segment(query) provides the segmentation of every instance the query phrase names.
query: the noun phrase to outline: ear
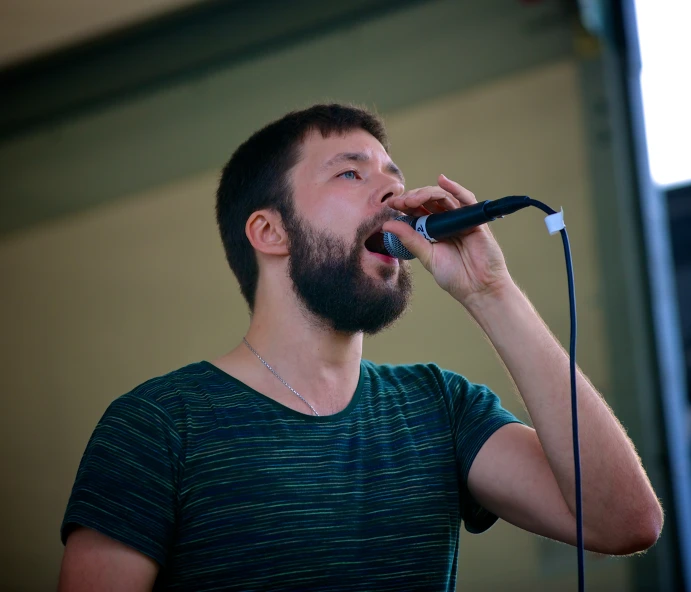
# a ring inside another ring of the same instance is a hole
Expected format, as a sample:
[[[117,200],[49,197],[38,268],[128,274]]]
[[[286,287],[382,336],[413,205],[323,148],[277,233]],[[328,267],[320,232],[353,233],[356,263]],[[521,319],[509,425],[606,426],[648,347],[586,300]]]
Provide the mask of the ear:
[[[281,217],[279,213],[273,210],[265,210],[254,211],[248,219],[245,228],[245,233],[254,249],[262,253],[270,255],[289,255],[287,234],[283,227]]]

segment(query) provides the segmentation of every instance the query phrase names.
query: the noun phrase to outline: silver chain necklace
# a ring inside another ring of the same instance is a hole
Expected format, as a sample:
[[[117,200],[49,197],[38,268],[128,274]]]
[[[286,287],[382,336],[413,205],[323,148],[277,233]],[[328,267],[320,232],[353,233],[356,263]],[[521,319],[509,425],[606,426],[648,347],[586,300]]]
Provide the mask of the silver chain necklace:
[[[305,403],[312,411],[315,416],[319,416],[319,414],[309,402],[293,388],[270,366],[248,342],[244,336],[243,338],[243,342],[249,349],[272,373],[277,378],[293,393]]]

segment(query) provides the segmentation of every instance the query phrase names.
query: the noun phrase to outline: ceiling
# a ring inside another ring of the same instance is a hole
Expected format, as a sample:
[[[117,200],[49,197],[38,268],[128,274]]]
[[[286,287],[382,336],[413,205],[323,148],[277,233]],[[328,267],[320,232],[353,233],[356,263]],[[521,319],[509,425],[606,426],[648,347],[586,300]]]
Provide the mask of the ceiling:
[[[292,108],[326,100],[365,103],[384,113],[572,55],[572,19],[559,0],[526,5],[514,0],[350,0],[345,4],[318,0],[200,0],[172,16],[76,49],[0,73],[5,109],[0,111],[0,236],[47,220],[222,166],[230,149],[264,123]]]
[[[0,68],[18,62],[105,34],[180,8],[202,3],[206,0],[118,0],[114,2],[110,0],[3,0],[0,4]]]

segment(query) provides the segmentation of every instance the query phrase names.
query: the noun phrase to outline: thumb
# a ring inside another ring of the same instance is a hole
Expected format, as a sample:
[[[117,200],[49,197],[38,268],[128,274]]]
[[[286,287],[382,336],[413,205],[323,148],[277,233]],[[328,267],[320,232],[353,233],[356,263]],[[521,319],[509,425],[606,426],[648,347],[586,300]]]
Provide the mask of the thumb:
[[[387,221],[382,227],[383,232],[390,232],[396,236],[400,241],[425,267],[429,269],[428,264],[431,260],[433,247],[422,235],[414,230],[409,224],[399,221]]]

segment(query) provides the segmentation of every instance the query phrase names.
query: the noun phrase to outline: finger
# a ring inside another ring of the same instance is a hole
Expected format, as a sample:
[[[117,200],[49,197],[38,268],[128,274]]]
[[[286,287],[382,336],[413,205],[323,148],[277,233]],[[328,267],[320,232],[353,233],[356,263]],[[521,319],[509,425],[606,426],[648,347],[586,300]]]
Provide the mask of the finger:
[[[477,203],[475,195],[469,190],[465,188],[458,183],[449,179],[441,173],[438,179],[440,187],[452,195],[463,204],[466,205]]]
[[[435,185],[436,186],[429,186],[413,189],[404,193],[396,198],[411,204],[418,203],[427,199],[448,199],[453,202],[457,200],[448,192],[440,187]]]
[[[441,213],[450,210],[437,202],[433,201],[429,201],[421,208],[427,210],[427,213]],[[457,205],[455,209],[461,206]],[[424,213],[419,215],[425,215]]]
[[[408,216],[411,216],[417,218],[433,214],[441,213],[449,210],[439,207],[435,207],[433,203],[429,202],[422,206],[412,209],[408,209],[403,213]]]
[[[418,190],[413,200],[413,203],[420,202],[424,205],[431,204],[444,210],[456,209],[462,204],[452,195],[448,192],[437,186],[433,187],[426,187]]]
[[[411,209],[405,214],[415,217],[420,217],[432,214],[433,213],[437,213],[437,210],[432,207],[430,203],[429,203],[424,206],[421,206],[417,208]]]
[[[389,199],[388,203],[390,207],[408,213],[416,208],[433,203],[444,211],[458,208],[460,205],[459,200],[446,191],[439,187],[425,187],[404,193],[403,195],[395,197]]]
[[[395,235],[406,248],[428,269],[432,257],[433,245],[417,232],[408,224],[400,221],[387,221],[381,229],[385,232],[390,232]]]

